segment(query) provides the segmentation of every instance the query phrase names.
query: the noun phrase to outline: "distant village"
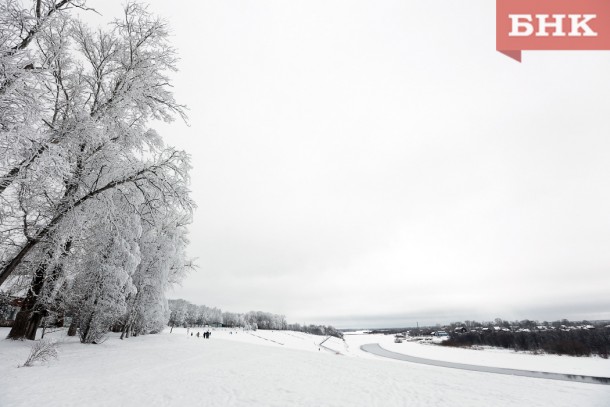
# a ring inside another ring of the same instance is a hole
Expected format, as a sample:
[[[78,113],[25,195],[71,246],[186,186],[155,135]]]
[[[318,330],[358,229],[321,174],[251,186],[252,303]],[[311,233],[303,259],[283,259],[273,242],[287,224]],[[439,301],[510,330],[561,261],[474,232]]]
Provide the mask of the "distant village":
[[[457,322],[444,326],[371,330],[370,333],[381,333],[395,336],[395,342],[409,341],[428,342],[444,346],[467,347],[484,346],[499,347],[519,351],[538,352],[554,354],[563,354],[575,356],[589,356],[596,355],[607,359],[610,354],[610,321],[606,320],[598,321],[570,321],[566,319],[552,322],[542,322],[529,320],[515,321],[504,321],[498,318],[491,322],[479,322],[473,321]]]
[[[373,333],[396,334],[400,333],[411,336],[444,336],[450,333],[459,334],[471,332],[532,332],[555,331],[589,330],[600,329],[610,329],[610,320],[590,321],[570,321],[566,319],[550,322],[546,321],[542,322],[530,320],[514,321],[504,321],[498,318],[493,321],[487,322],[468,321],[464,322],[456,322],[446,325],[440,325],[424,327],[410,328],[393,328],[369,330],[365,332]]]

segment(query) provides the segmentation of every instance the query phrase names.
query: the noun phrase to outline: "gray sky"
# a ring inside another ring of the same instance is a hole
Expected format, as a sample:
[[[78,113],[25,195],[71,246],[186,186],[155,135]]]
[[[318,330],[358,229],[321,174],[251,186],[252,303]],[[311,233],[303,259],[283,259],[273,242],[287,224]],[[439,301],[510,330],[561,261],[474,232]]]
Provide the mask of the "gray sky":
[[[192,230],[191,254],[198,258],[199,271],[190,275],[170,296],[233,311],[262,310],[285,314],[290,322],[327,323],[342,327],[400,326],[469,319],[505,319],[610,318],[610,187],[609,52],[525,52],[522,65],[495,51],[495,2],[489,1],[231,0],[174,2],[150,0],[152,10],[169,19],[181,60],[175,80],[176,98],[190,107],[190,128],[181,123],[157,126],[168,143],[189,150],[193,158],[192,189],[199,207]],[[89,1],[107,18],[120,12],[120,1]]]

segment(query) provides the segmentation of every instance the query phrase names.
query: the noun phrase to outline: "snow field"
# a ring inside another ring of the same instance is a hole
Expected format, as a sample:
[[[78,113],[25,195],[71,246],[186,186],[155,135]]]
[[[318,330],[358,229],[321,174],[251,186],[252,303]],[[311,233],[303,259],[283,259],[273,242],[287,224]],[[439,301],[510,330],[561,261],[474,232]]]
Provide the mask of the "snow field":
[[[208,330],[212,333],[211,339],[221,339],[244,343],[274,347],[280,347],[318,352],[319,344],[327,338],[326,336],[321,336],[298,332],[288,331],[268,331],[264,330],[250,331],[245,331],[240,328],[236,329],[220,328],[195,328],[188,331],[194,333],[192,338],[196,340],[196,332],[202,333]],[[186,336],[186,329],[182,328],[174,328],[173,333]]]
[[[46,407],[63,406],[261,406],[446,406],[456,407],[521,406],[570,406],[607,407],[610,400],[610,386],[555,381],[462,371],[374,358],[359,358],[357,352],[350,352],[354,357],[338,356],[331,352],[318,351],[314,341],[326,338],[294,332],[256,331],[253,336],[241,331],[232,334],[224,330],[213,330],[210,340],[188,336],[175,328],[173,333],[135,337],[121,341],[113,334],[101,345],[81,345],[76,338],[66,338],[61,332],[53,335],[61,341],[59,358],[45,365],[28,368],[16,368],[28,355],[30,343],[0,340],[0,406],[11,407],[42,405]],[[348,338],[349,349],[353,351],[355,341]],[[7,331],[0,328],[0,335],[5,336]]]
[[[557,373],[610,377],[610,359],[605,359],[598,357],[578,357],[551,355],[535,355],[494,348],[485,348],[481,350],[447,347],[427,343],[411,342],[394,343],[394,335],[345,335],[346,341],[350,344],[350,348],[357,348],[366,343],[378,343],[385,349],[390,351],[423,358],[476,365]]]

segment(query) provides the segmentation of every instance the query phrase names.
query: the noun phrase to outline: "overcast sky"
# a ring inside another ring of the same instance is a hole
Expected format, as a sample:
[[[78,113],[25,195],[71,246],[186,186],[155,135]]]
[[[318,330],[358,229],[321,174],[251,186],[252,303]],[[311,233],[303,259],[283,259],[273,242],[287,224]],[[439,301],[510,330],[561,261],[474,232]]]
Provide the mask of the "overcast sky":
[[[495,2],[487,0],[457,1],[261,0],[149,1],[152,10],[168,19],[181,60],[174,82],[176,98],[189,106],[190,124],[155,125],[169,143],[187,150],[193,156],[192,189],[198,207],[192,227],[190,251],[200,268],[169,296],[237,312],[260,310],[285,314],[290,322],[324,323],[342,327],[404,326],[469,319],[507,319],[610,318],[610,80],[610,52],[525,52],[522,65],[495,51]],[[107,19],[120,13],[121,1],[89,1]]]

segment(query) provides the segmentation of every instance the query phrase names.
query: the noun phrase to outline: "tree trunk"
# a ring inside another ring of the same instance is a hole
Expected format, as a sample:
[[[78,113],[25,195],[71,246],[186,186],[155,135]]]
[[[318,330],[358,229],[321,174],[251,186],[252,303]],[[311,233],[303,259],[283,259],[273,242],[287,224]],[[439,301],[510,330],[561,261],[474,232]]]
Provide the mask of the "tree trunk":
[[[81,339],[81,343],[89,343],[89,335],[91,328],[92,323],[94,318],[95,312],[92,312],[82,332]],[[96,300],[94,304],[97,302]]]
[[[56,327],[60,328],[64,327],[65,319],[64,311],[62,309],[57,315],[57,317],[55,325]]]
[[[39,325],[43,317],[43,310],[37,310],[36,305],[38,296],[41,292],[44,284],[44,279],[47,263],[42,263],[37,269],[30,288],[20,310],[17,315],[13,326],[6,339],[20,340],[25,339],[34,340]]]
[[[6,339],[20,340],[22,339],[35,340],[37,331],[43,318],[43,314],[41,311],[25,310],[23,309],[18,312],[14,323]]]
[[[45,339],[44,338],[46,331],[47,325],[47,321],[46,317],[42,319],[44,320],[42,321],[44,321],[42,325],[43,325],[43,331],[42,329],[41,339]]]
[[[128,318],[123,327],[120,339],[128,338],[129,336],[130,325],[131,323],[130,318]]]
[[[75,336],[77,332],[77,330],[79,323],[79,319],[78,315],[74,315],[76,316],[73,316],[67,335],[70,336]]]
[[[7,339],[11,339],[18,340],[25,339],[25,334],[27,330],[27,327],[31,312],[27,311],[20,311],[16,314],[15,320],[7,337]]]
[[[26,339],[35,340],[37,331],[43,319],[43,312],[39,311],[34,311],[31,316],[26,330]]]

